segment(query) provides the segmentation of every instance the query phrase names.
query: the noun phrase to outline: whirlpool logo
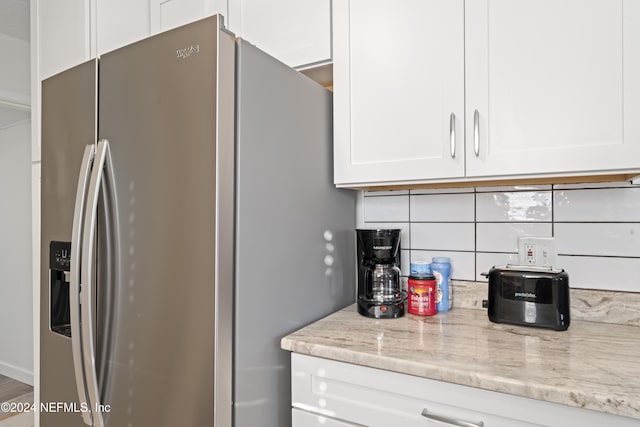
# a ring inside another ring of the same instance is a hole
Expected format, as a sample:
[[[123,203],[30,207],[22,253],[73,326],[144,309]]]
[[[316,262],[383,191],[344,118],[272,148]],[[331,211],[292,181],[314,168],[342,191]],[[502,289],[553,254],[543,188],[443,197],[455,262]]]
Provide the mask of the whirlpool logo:
[[[200,49],[199,44],[195,45],[192,45],[186,48],[183,48],[176,50],[176,57],[180,59],[185,59],[191,56],[192,55],[199,53]]]

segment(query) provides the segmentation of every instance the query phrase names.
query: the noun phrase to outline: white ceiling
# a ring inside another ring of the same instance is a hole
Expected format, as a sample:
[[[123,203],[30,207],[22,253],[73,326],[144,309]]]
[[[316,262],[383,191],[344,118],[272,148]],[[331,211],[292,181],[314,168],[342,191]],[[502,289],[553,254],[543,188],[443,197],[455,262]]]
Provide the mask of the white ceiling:
[[[0,32],[12,37],[26,41],[30,41],[30,13],[29,0],[0,0]]]

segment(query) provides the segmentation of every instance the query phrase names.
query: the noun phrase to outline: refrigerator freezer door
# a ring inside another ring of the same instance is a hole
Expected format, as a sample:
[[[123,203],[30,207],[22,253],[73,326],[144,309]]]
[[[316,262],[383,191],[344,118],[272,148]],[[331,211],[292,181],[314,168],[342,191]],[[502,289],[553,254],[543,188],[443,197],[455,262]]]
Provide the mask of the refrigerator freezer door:
[[[285,427],[291,424],[289,353],[280,349],[280,338],[353,302],[355,298],[354,257],[355,191],[335,189],[332,177],[332,100],[330,92],[245,42],[239,41],[237,52],[237,229],[234,370],[234,421],[236,427]]]
[[[71,341],[68,337],[52,332],[50,328],[50,281],[49,250],[51,241],[71,242],[76,190],[85,146],[96,143],[96,92],[97,62],[92,60],[45,80],[42,85],[42,128],[41,269],[40,360],[40,401],[46,405],[53,404],[53,410],[40,412],[40,425],[50,427],[69,427],[84,426],[74,372]],[[57,402],[66,403],[68,407],[58,410],[55,406]]]
[[[218,387],[217,369],[225,352],[231,352],[231,342],[220,341],[224,335],[217,328],[231,330],[231,319],[224,320],[224,312],[232,311],[232,301],[218,295],[220,286],[231,289],[233,283],[219,283],[224,269],[217,264],[221,254],[233,249],[220,244],[223,233],[233,233],[233,224],[221,224],[220,187],[223,182],[233,182],[233,177],[221,177],[215,162],[225,146],[219,135],[226,129],[226,147],[233,153],[233,103],[227,105],[220,93],[233,89],[233,80],[218,83],[218,78],[233,77],[233,38],[219,29],[219,19],[215,17],[158,35],[102,56],[100,61],[99,116],[99,137],[109,140],[115,187],[120,247],[119,266],[114,312],[114,339],[104,375],[109,378],[109,388],[102,402],[110,406],[110,412],[105,414],[107,427],[134,426],[214,426],[214,378]],[[226,398],[215,392],[216,412],[231,412],[230,379]],[[226,375],[231,369],[230,362],[223,370]],[[231,113],[229,121],[220,117]]]

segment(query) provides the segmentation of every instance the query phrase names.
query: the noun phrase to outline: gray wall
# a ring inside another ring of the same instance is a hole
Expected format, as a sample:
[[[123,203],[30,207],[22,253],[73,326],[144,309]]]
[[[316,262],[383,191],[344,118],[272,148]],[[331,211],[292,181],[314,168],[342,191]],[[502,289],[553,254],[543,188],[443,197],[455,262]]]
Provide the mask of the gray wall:
[[[0,130],[0,322],[0,373],[31,384],[33,383],[33,322],[31,225],[31,124],[28,120]]]

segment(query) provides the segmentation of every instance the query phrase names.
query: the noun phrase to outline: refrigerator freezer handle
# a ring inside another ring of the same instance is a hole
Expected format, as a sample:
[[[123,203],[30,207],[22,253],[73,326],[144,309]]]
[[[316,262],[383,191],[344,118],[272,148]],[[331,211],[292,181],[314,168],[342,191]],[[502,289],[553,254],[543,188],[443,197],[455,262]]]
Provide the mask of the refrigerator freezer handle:
[[[93,285],[92,280],[95,275],[92,262],[92,252],[90,248],[94,248],[97,223],[97,215],[99,192],[102,182],[103,170],[109,155],[109,146],[108,141],[103,139],[98,142],[96,153],[87,195],[86,211],[83,228],[85,232],[82,239],[82,247],[87,249],[81,253],[81,269],[81,315],[83,320],[81,324],[82,338],[82,352],[87,392],[89,399],[88,409],[93,419],[93,427],[104,427],[104,418],[102,413],[99,409],[101,405],[96,371],[92,305],[93,298],[92,293]]]
[[[82,229],[84,216],[85,200],[91,167],[95,154],[95,147],[93,143],[85,147],[79,175],[75,202],[72,233],[69,286],[70,320],[73,364],[80,407],[87,406],[87,394],[85,376],[82,361],[80,319],[80,307],[79,292],[80,270]],[[88,425],[92,424],[91,414],[86,411],[81,411],[83,421]]]

